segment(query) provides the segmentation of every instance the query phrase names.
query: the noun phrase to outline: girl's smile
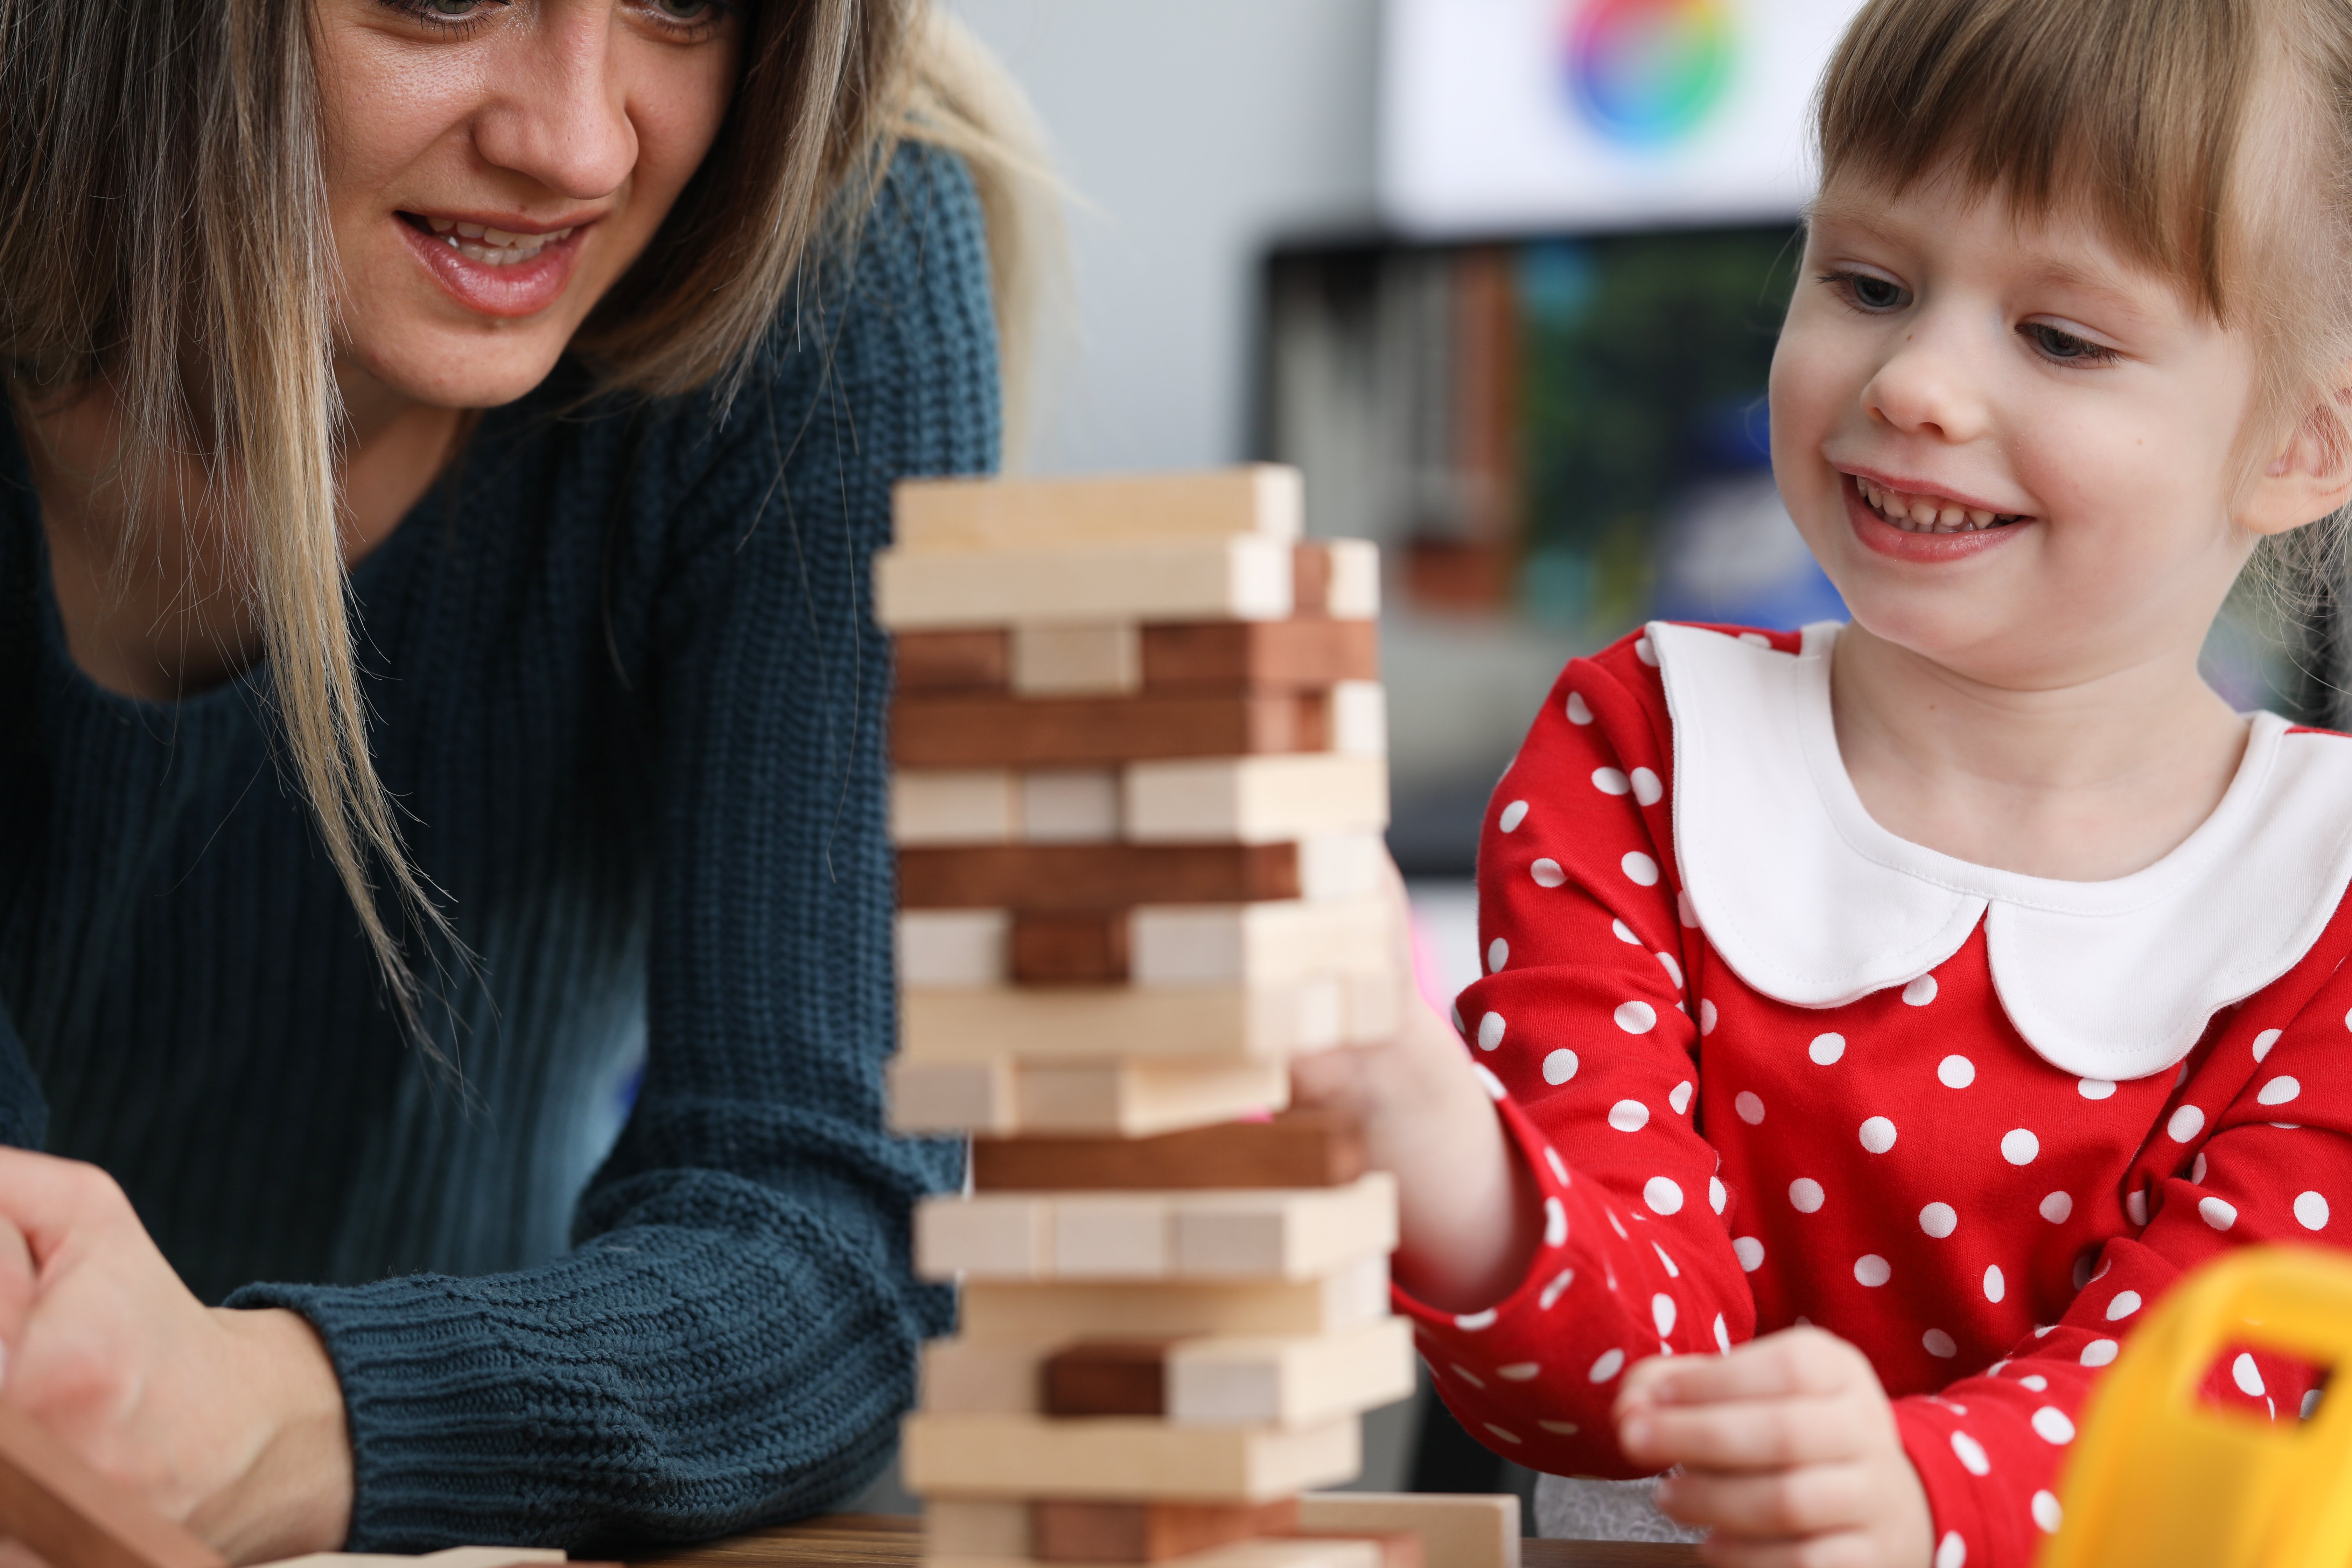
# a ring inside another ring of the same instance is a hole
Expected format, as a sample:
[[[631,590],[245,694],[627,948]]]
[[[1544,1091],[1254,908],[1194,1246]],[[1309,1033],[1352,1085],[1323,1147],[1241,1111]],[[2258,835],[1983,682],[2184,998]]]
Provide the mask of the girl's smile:
[[[2035,521],[2030,515],[2009,513],[1916,485],[1898,487],[1860,474],[1843,472],[1841,489],[1853,536],[1871,551],[1894,560],[1931,565],[1977,557],[2015,538],[2019,530]]]

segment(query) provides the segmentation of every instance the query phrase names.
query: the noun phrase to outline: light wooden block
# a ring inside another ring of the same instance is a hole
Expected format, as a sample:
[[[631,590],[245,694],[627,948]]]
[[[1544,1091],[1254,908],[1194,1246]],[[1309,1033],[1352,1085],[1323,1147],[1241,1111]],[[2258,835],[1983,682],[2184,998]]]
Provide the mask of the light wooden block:
[[[903,1134],[983,1131],[1008,1135],[1024,1129],[1019,1110],[1018,1073],[1011,1059],[961,1063],[924,1063],[895,1058],[887,1067],[888,1126]]]
[[[1342,1187],[1108,1193],[934,1194],[917,1204],[915,1263],[918,1274],[932,1279],[1307,1279],[1327,1276],[1364,1255],[1392,1251],[1397,1240],[1396,1191],[1392,1176],[1374,1171]]]
[[[1169,1568],[1391,1568],[1386,1542],[1376,1539],[1294,1537],[1268,1536],[1237,1542],[1166,1561]],[[1040,1557],[1019,1559],[959,1554],[933,1556],[928,1553],[923,1560],[926,1568],[1032,1568],[1069,1560]],[[1436,1559],[1430,1559],[1428,1568],[1445,1568]]]
[[[895,769],[891,782],[891,836],[895,845],[908,846],[1007,843],[1018,837],[1017,777],[1010,769]]]
[[[1370,832],[1385,828],[1388,819],[1388,776],[1384,760],[1332,753],[1316,753],[1137,763],[1125,769],[1122,816],[1128,837],[1143,843],[1219,842],[1262,844],[1329,834]]]
[[[891,1129],[901,1133],[1075,1134],[1139,1138],[1232,1121],[1235,1118],[1281,1109],[1288,1103],[1289,1083],[1286,1064],[1184,1060],[1035,1065],[1005,1058],[982,1062],[924,1062],[895,1058],[888,1067]]]
[[[1055,1273],[1051,1250],[1052,1212],[1029,1199],[995,1194],[960,1195],[934,1194],[919,1201],[914,1213],[914,1255],[918,1275],[944,1281],[964,1274],[978,1278],[1024,1279],[1047,1278]]]
[[[525,1564],[561,1563],[570,1561],[561,1549],[517,1547],[458,1546],[419,1555],[326,1552],[310,1553],[258,1564],[255,1568],[514,1568]],[[82,1568],[86,1565],[57,1564],[52,1568]]]
[[[1120,776],[1116,767],[1024,770],[1019,775],[1019,837],[1026,842],[1059,844],[1108,842],[1120,837]]]
[[[1342,1187],[1290,1190],[1266,1189],[1168,1194],[1175,1237],[1173,1270],[1179,1278],[1300,1279],[1322,1276],[1369,1252],[1385,1255],[1398,1244],[1398,1204],[1394,1176],[1376,1170]]]
[[[1292,614],[1292,556],[1287,543],[1265,536],[1237,536],[978,552],[882,551],[874,558],[877,619],[889,630],[923,630],[992,626],[1202,619],[1276,620]]]
[[[1040,1364],[1052,1347],[1014,1341],[982,1341],[959,1336],[925,1342],[920,1351],[919,1408],[934,1411],[972,1413],[1040,1413]]]
[[[1026,697],[1129,694],[1142,689],[1143,678],[1140,626],[1133,621],[1018,626],[1011,630],[1010,688],[1013,692]]]
[[[1051,1268],[1055,1278],[1077,1279],[1161,1279],[1178,1274],[1174,1258],[1176,1237],[1166,1196],[1153,1194],[1062,1194],[1051,1199],[1018,1198],[1045,1211]]]
[[[1031,1505],[1024,1501],[940,1497],[926,1500],[924,1508],[924,1553],[926,1561],[950,1556],[1025,1557],[1032,1552]]]
[[[1325,613],[1336,619],[1377,619],[1381,607],[1381,582],[1378,546],[1370,541],[1339,539],[1328,541],[1328,574],[1325,595]]]
[[[1352,1418],[1302,1428],[1180,1427],[1152,1419],[1107,1418],[1068,1423],[1033,1416],[916,1412],[904,1421],[901,1462],[905,1485],[919,1495],[936,1492],[968,1497],[1028,1498],[1043,1494],[1074,1498],[1185,1499],[1207,1501],[1257,1502],[1351,1478],[1360,1466],[1360,1426]]]
[[[1376,1255],[1360,1258],[1318,1279],[1245,1282],[1070,1282],[968,1281],[961,1289],[959,1325],[962,1337],[975,1343],[1007,1341],[1034,1346],[1113,1331],[1128,1338],[1318,1335],[1351,1329],[1389,1317],[1387,1258]]]
[[[1268,1338],[1205,1338],[1181,1341],[1171,1347],[1166,1362],[1168,1419],[1181,1425],[1310,1425],[1373,1409],[1412,1395],[1415,1379],[1415,1354],[1409,1320],[1393,1318],[1333,1335]]]
[[[1421,1535],[1429,1568],[1519,1568],[1521,1531],[1518,1498],[1515,1495],[1309,1492],[1299,1500],[1299,1527],[1317,1531],[1414,1531]]]
[[[1310,836],[1298,839],[1294,851],[1299,897],[1312,903],[1384,896],[1388,890],[1391,861],[1382,835],[1369,831]]]
[[[1046,478],[980,477],[901,480],[893,489],[894,532],[900,547],[914,551],[969,551],[1108,540],[1254,533],[1286,542],[1301,536],[1304,512],[1303,479],[1297,468],[1283,465],[1254,464],[1199,471]]]
[[[908,1061],[968,1061],[1014,1057],[1030,1062],[1171,1058],[1278,1061],[1344,1043],[1349,1028],[1348,997],[1339,979],[1331,977],[1273,986],[1148,989],[1122,986],[906,992],[901,996],[900,1055]]]
[[[896,968],[900,988],[977,988],[1002,985],[1009,981],[1008,944],[1012,912],[1001,910],[901,910],[897,916]]]
[[[1377,681],[1351,680],[1338,683],[1329,689],[1328,697],[1329,707],[1326,730],[1328,749],[1346,755],[1385,758],[1389,748],[1385,688]]]
[[[1400,944],[1392,908],[1383,898],[1328,901],[1278,900],[1218,905],[1146,906],[1135,910],[1130,920],[1130,966],[1135,984],[1152,986],[1274,985],[1328,974],[1390,973],[1399,962]]]

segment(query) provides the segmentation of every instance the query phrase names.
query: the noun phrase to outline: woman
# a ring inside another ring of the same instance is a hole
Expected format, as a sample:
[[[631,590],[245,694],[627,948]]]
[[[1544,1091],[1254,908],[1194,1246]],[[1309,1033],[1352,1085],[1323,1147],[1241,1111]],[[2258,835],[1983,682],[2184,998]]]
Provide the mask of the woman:
[[[992,465],[1000,408],[982,197],[1002,287],[1020,272],[999,88],[967,44],[903,0],[147,0],[124,7],[0,2],[0,316],[13,418],[0,427],[0,1121],[1,1398],[232,1555],[704,1536],[842,1500],[884,1462],[920,1337],[943,1328],[950,1304],[905,1268],[908,1205],[958,1174],[953,1152],[884,1133],[878,1076],[893,1036],[880,715],[888,674],[865,587],[895,477]]]

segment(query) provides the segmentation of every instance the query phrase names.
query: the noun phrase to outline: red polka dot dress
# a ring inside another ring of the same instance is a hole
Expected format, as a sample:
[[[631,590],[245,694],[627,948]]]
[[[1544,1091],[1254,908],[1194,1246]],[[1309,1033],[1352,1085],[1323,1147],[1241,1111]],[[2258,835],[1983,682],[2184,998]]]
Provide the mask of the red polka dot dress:
[[[1455,1317],[1402,1296],[1441,1394],[1467,1429],[1514,1460],[1553,1474],[1632,1478],[1607,1416],[1624,1368],[1647,1354],[1711,1352],[1806,1321],[1856,1343],[1885,1384],[1935,1515],[1937,1568],[2026,1566],[2061,1516],[2054,1484],[2090,1386],[2153,1302],[2189,1267],[2247,1242],[2340,1240],[2352,1194],[2352,973],[2338,973],[2352,946],[2352,740],[2257,715],[2241,770],[2210,819],[2155,867],[2108,883],[2064,883],[1975,867],[1895,838],[1867,817],[1837,757],[1827,690],[1833,626],[1774,635],[1658,624],[1566,670],[1488,807],[1478,868],[1484,976],[1460,994],[1457,1021],[1541,1192],[1545,1231],[1528,1278],[1494,1309]],[[2310,1389],[2297,1368],[2247,1355],[2209,1392],[2269,1419],[2297,1419]]]

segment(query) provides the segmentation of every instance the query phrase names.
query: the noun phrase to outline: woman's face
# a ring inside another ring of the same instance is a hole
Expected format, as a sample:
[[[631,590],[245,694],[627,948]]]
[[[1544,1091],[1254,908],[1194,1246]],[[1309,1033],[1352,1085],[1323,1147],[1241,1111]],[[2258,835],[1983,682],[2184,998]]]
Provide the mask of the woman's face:
[[[403,397],[447,407],[484,407],[509,402],[541,382],[593,305],[639,256],[713,142],[734,84],[743,23],[735,6],[717,0],[314,0],[331,219],[340,264],[338,345],[344,359]]]

